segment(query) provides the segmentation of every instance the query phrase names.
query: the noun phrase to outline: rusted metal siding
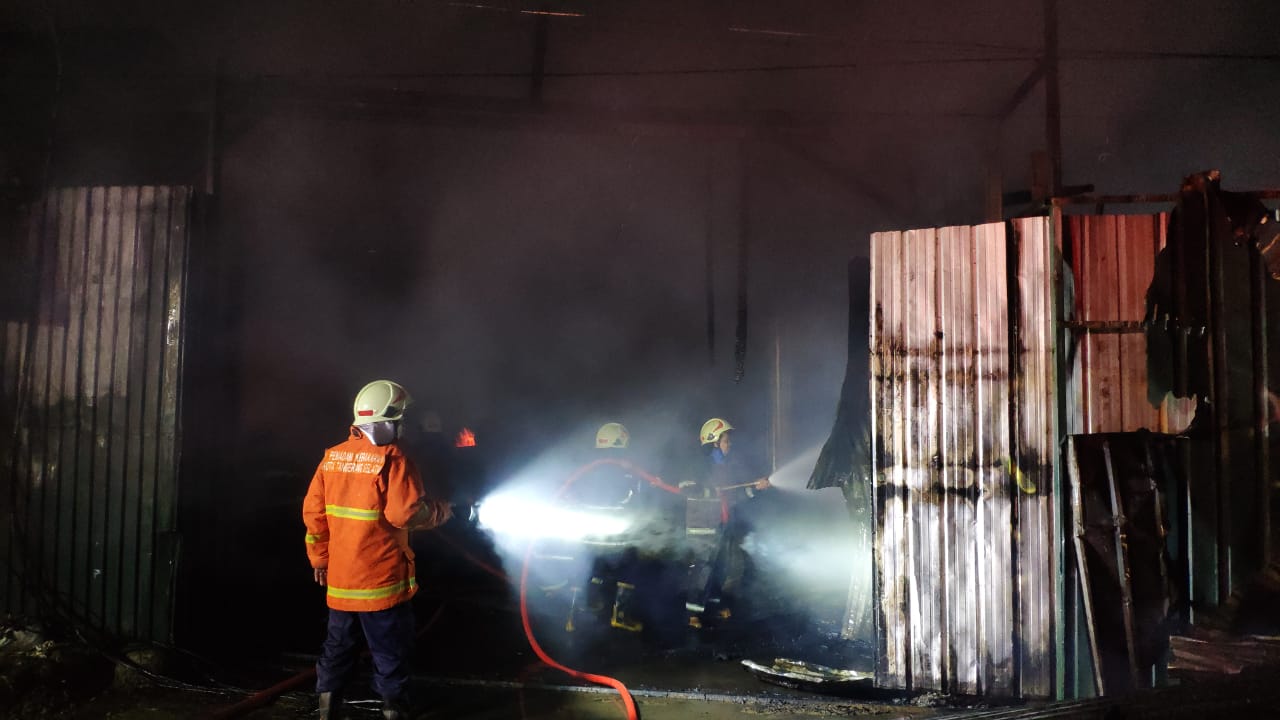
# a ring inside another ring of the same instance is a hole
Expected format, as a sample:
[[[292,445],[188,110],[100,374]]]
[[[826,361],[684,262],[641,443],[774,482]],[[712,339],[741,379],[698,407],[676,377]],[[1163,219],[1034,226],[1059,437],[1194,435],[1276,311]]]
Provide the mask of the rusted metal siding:
[[[1183,459],[1185,476],[1176,487],[1163,488],[1170,511],[1176,578],[1183,586],[1186,618],[1226,600],[1232,590],[1269,561],[1276,537],[1271,528],[1276,469],[1266,393],[1275,385],[1274,355],[1280,336],[1269,319],[1276,316],[1275,283],[1268,279],[1261,256],[1206,219],[1179,227],[1175,215],[1082,215],[1063,218],[1076,286],[1069,325],[1077,350],[1068,367],[1065,398],[1068,433],[1095,433],[1147,429],[1177,433],[1189,425],[1196,410],[1196,400],[1167,397],[1158,409],[1149,405],[1147,350],[1144,334],[1145,294],[1170,233],[1183,239],[1182,249],[1167,258],[1178,306],[1199,307],[1200,320],[1180,327],[1165,307],[1156,319],[1157,353],[1170,353],[1172,388],[1190,394],[1189,377],[1195,364],[1212,381],[1200,391],[1217,397],[1204,405],[1200,432],[1189,433]],[[1207,212],[1211,205],[1207,198],[1191,200],[1197,212]]]
[[[1068,432],[1072,434],[1131,431],[1143,428],[1160,432],[1179,431],[1189,423],[1194,411],[1194,402],[1171,399],[1154,408],[1147,398],[1146,344],[1141,326],[1145,311],[1145,293],[1153,275],[1156,254],[1164,247],[1169,218],[1167,213],[1152,215],[1089,215],[1064,217],[1075,283],[1070,326],[1073,337],[1069,390]]]
[[[4,393],[6,420],[3,467],[7,480],[1,553],[0,602],[4,611],[36,615],[55,613],[123,638],[169,639],[177,547],[175,522],[179,428],[178,418],[190,189],[163,187],[93,187],[56,190],[30,214],[27,259],[36,281],[25,317],[7,322],[3,333]]]
[[[1055,398],[1049,235],[1045,218],[1018,221],[1011,245],[1004,224],[872,234],[871,329],[871,400],[875,449],[875,570],[878,656],[877,681],[881,686],[1003,696],[1046,696],[1053,693],[1054,528],[1051,507]]]

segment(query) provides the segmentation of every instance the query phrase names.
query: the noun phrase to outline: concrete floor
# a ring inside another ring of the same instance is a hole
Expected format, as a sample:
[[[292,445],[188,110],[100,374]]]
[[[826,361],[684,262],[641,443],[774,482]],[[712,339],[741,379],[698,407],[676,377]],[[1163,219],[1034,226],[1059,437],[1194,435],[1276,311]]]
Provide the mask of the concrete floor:
[[[617,693],[502,689],[454,688],[437,690],[422,711],[414,716],[416,720],[553,720],[625,720],[626,712]],[[839,701],[816,697],[806,701],[703,699],[672,697],[641,697],[635,699],[642,720],[728,720],[732,718],[761,718],[775,720],[816,720],[837,717],[861,717],[889,719],[938,717],[939,710]],[[195,720],[216,717],[215,712],[234,704],[240,698],[160,689],[142,691],[114,691],[57,716],[69,720]],[[270,705],[242,716],[247,720],[297,720],[313,716],[313,701],[309,694],[288,694]],[[346,712],[350,720],[377,720],[377,703],[358,703]]]

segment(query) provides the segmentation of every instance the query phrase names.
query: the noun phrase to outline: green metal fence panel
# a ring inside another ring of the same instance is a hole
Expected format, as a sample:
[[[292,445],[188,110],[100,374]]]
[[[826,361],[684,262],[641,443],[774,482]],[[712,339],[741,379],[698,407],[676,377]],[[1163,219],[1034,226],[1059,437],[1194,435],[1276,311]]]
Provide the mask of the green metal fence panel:
[[[191,191],[188,187],[71,187],[55,190],[29,212],[22,259],[35,281],[23,313],[5,320],[2,343],[4,409],[3,466],[7,488],[0,509],[0,612],[61,618],[116,637],[168,640],[172,633],[172,609],[177,558],[176,507],[178,475],[180,383]]]

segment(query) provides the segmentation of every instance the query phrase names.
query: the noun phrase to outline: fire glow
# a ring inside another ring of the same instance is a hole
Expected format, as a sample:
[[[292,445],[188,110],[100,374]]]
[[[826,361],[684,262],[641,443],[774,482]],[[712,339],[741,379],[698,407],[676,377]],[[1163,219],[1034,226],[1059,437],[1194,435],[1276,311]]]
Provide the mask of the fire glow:
[[[468,428],[464,428],[456,435],[455,446],[459,448],[476,446],[476,441],[475,434]]]

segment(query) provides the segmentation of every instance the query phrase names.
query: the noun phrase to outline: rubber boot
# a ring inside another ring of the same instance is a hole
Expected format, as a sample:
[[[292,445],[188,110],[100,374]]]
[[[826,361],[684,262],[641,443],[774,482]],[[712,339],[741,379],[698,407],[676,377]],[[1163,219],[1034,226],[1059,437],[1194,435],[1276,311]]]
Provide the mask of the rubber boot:
[[[323,692],[318,695],[317,717],[321,720],[338,720],[339,712],[342,702],[334,692]]]
[[[638,632],[643,630],[643,623],[634,618],[633,607],[636,603],[635,598],[635,586],[629,583],[618,581],[616,585],[616,592],[610,626],[632,632]]]
[[[395,701],[384,699],[382,705],[382,717],[386,720],[409,720],[409,715],[405,704]]]

